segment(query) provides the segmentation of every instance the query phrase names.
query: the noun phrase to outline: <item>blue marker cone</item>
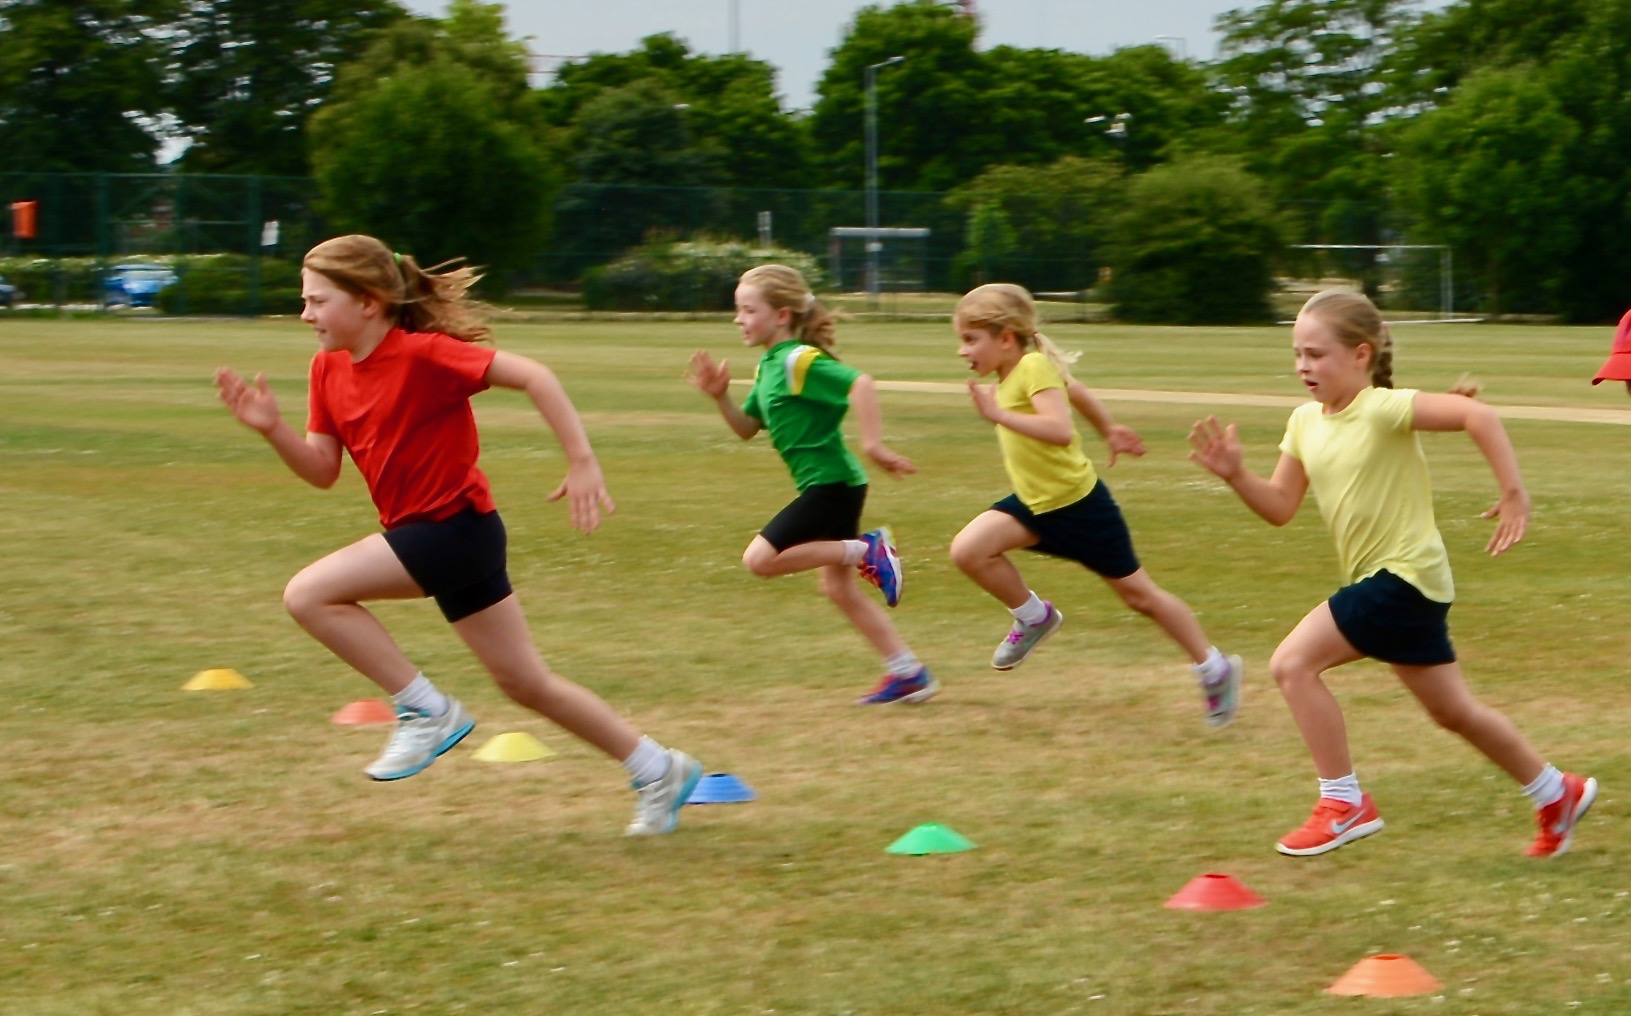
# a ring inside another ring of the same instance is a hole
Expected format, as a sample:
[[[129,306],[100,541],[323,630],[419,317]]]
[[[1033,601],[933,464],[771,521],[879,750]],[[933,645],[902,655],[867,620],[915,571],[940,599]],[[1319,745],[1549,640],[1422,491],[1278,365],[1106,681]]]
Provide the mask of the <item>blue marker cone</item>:
[[[710,773],[704,775],[687,801],[687,805],[742,803],[756,800],[756,794],[750,787],[737,777],[728,773]]]

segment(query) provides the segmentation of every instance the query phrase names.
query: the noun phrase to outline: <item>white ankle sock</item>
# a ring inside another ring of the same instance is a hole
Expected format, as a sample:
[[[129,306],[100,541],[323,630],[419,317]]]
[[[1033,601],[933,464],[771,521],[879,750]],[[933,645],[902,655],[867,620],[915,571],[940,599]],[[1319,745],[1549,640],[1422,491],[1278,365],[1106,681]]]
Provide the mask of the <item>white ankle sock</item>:
[[[447,697],[434,686],[421,671],[409,685],[392,697],[395,704],[433,716],[443,716],[450,706]]]
[[[899,678],[909,678],[915,675],[922,667],[921,663],[912,651],[908,648],[888,657],[885,662],[887,670],[891,676]]]
[[[1227,676],[1229,664],[1227,660],[1215,646],[1208,649],[1208,657],[1203,663],[1193,665],[1193,669],[1197,677],[1204,683],[1210,685],[1218,683]]]
[[[1010,609],[1010,613],[1020,622],[1033,627],[1042,623],[1046,620],[1049,614],[1049,607],[1032,590],[1027,601],[1019,607]]]
[[[1538,810],[1558,801],[1563,797],[1565,790],[1561,772],[1548,763],[1536,779],[1522,788],[1523,793],[1527,796]]]
[[[840,541],[845,549],[843,564],[852,566],[860,564],[864,557],[868,546],[866,541],[858,539]]]
[[[1346,776],[1335,779],[1319,779],[1321,797],[1335,799],[1356,807],[1362,803],[1362,793],[1355,773],[1351,773]]]
[[[636,787],[643,787],[666,776],[672,762],[668,753],[660,744],[643,735],[630,756],[622,762],[623,767],[628,771]]]

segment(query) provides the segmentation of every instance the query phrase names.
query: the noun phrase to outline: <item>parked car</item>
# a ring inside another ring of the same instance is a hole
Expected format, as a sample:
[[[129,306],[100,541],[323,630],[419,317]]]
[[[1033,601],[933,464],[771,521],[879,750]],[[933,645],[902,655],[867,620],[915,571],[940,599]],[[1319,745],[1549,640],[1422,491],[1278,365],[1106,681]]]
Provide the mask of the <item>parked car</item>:
[[[15,300],[20,299],[22,295],[15,286],[6,282],[4,278],[0,276],[0,307],[11,308]]]
[[[115,265],[104,275],[102,304],[106,308],[121,306],[136,307],[152,307],[159,292],[177,281],[177,276],[172,270],[162,265],[135,263]]]

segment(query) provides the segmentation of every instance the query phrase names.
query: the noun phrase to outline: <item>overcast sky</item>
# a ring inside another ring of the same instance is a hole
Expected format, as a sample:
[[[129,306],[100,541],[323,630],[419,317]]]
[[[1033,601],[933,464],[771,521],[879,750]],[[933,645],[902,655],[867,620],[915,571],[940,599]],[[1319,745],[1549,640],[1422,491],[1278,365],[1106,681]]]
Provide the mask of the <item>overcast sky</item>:
[[[717,54],[730,51],[733,25],[741,49],[778,67],[778,87],[789,109],[811,106],[816,83],[856,12],[867,4],[858,0],[511,0],[506,5],[511,37],[527,38],[533,52],[550,58],[631,51],[648,35],[670,31],[687,42],[693,52]],[[1181,54],[1201,60],[1214,59],[1218,40],[1212,25],[1217,15],[1233,8],[1258,6],[1260,0],[977,0],[982,25],[981,46],[1005,44],[1028,48],[1053,48],[1101,56],[1119,47],[1158,42]],[[444,16],[446,0],[404,0],[417,13]],[[878,0],[885,7],[894,0]]]

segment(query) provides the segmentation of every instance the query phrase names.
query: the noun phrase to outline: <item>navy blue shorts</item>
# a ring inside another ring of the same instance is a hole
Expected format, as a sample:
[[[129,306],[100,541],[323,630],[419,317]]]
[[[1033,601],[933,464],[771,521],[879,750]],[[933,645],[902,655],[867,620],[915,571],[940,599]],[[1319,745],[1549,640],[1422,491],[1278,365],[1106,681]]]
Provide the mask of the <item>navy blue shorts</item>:
[[[507,538],[498,512],[478,513],[473,509],[467,509],[447,519],[433,522],[413,522],[387,530],[383,535],[411,577],[428,596],[434,598],[448,622],[456,622],[500,602],[512,593],[506,562]]]
[[[842,483],[817,485],[804,489],[764,527],[759,534],[779,552],[800,544],[821,541],[856,539],[860,532],[859,525],[867,493],[867,485],[850,486]]]
[[[1333,618],[1339,631],[1354,647],[1367,656],[1387,663],[1416,666],[1436,666],[1455,662],[1456,656],[1449,637],[1447,619],[1450,604],[1430,600],[1410,583],[1388,571],[1384,570],[1337,591],[1328,601]]]
[[[1140,568],[1124,518],[1105,484],[1100,480],[1085,497],[1065,507],[1035,515],[1016,495],[1011,495],[992,505],[992,509],[1012,516],[1038,538],[1038,543],[1025,549],[1077,562],[1106,579],[1126,578]]]

